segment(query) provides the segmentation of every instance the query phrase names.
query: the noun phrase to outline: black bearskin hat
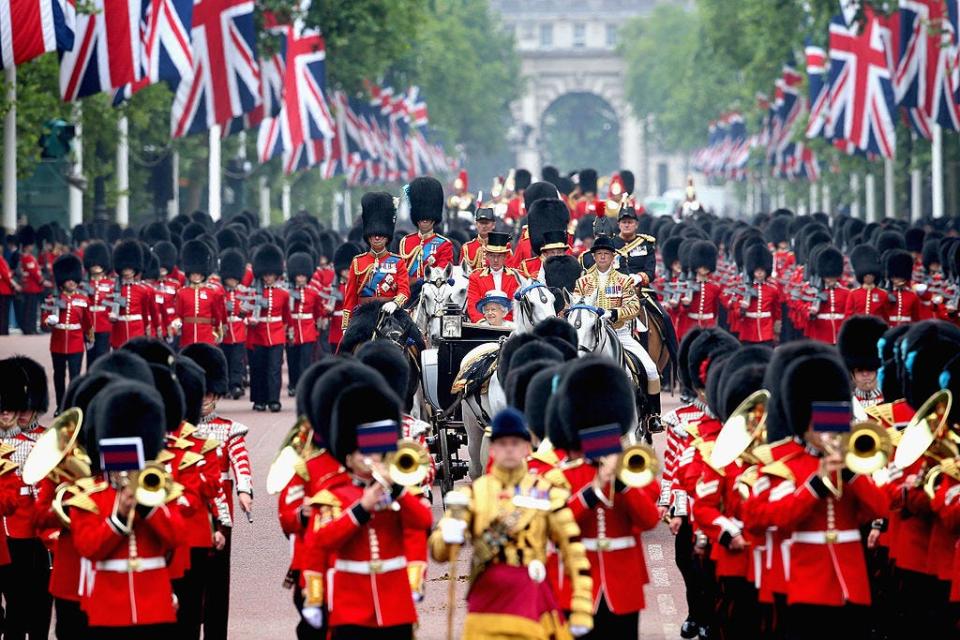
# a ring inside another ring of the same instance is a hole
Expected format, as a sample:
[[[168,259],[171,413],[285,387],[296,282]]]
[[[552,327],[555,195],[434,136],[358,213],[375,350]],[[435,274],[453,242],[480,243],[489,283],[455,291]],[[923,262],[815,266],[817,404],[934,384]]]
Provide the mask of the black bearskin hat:
[[[862,244],[853,248],[850,254],[850,259],[858,282],[863,284],[865,275],[873,275],[876,282],[882,278],[883,269],[880,262],[880,254],[872,245]]]
[[[295,394],[296,414],[298,418],[303,417],[310,421],[311,417],[310,410],[310,398],[312,390],[317,381],[328,371],[335,366],[342,364],[345,360],[329,355],[324,355],[321,359],[310,365],[301,375],[298,381]],[[318,444],[325,447],[325,442],[321,439]]]
[[[363,232],[363,238],[367,239],[371,236],[375,235],[393,238],[396,219],[396,209],[393,198],[388,192],[369,192],[364,194],[361,200],[361,212]]]
[[[532,176],[529,170],[520,168],[514,172],[514,181],[515,191],[519,192],[524,190],[530,186],[532,181]]]
[[[670,274],[673,263],[679,261],[679,252],[680,246],[684,239],[679,236],[674,236],[669,238],[661,244],[661,254],[664,267]]]
[[[184,393],[174,373],[170,367],[151,363],[150,367],[153,375],[153,387],[160,394],[165,410],[165,431],[169,433],[175,431],[183,420],[186,409]]]
[[[234,279],[240,282],[243,278],[246,272],[246,261],[243,254],[238,249],[228,249],[220,254],[219,274],[224,281],[228,279]]]
[[[887,230],[880,233],[876,242],[878,250],[882,257],[886,251],[895,249],[904,250],[906,245],[903,234],[897,231]]]
[[[812,403],[817,402],[849,402],[851,398],[850,376],[837,356],[832,354],[812,355],[796,359],[787,366],[777,391],[781,397],[785,416],[792,434],[802,436],[808,431],[812,417]]]
[[[298,252],[290,255],[287,261],[287,274],[292,284],[297,276],[304,276],[310,279],[316,268],[314,259],[312,255],[304,252]]]
[[[766,368],[765,364],[751,364],[734,368],[732,362],[728,359],[725,369],[726,375],[719,388],[720,399],[718,403],[719,419],[724,423],[742,402],[753,393],[762,388]]]
[[[598,175],[596,170],[591,168],[581,169],[578,175],[579,184],[581,189],[581,192],[585,194],[590,193],[597,193],[597,189]]]
[[[347,456],[358,449],[357,432],[362,425],[388,420],[396,422],[398,440],[400,436],[401,407],[399,399],[393,391],[380,384],[368,384],[359,381],[341,390],[334,404],[331,419],[330,447],[332,455],[341,463],[345,462]]]
[[[533,330],[533,334],[544,339],[554,337],[563,340],[575,348],[578,346],[578,338],[576,330],[571,324],[558,317],[549,317],[536,324]]]
[[[273,274],[279,277],[283,272],[283,254],[280,248],[274,244],[263,244],[256,249],[253,258],[253,270],[255,278],[261,278],[265,275]]]
[[[226,358],[222,350],[217,346],[205,343],[194,343],[182,349],[181,354],[197,363],[204,370],[206,392],[218,396],[225,396],[229,389],[228,367]]]
[[[855,369],[876,371],[880,368],[881,362],[878,349],[878,342],[883,336],[887,329],[887,324],[875,316],[865,315],[857,315],[847,318],[844,322],[837,337],[837,348],[848,370],[853,373]]]
[[[245,250],[245,242],[239,233],[232,228],[222,228],[214,235],[220,252],[227,249],[237,249],[243,251]]]
[[[885,255],[885,266],[886,276],[888,279],[899,278],[909,281],[912,277],[914,260],[912,255],[904,249],[894,249]]]
[[[711,241],[695,241],[690,250],[690,268],[695,271],[702,266],[711,272],[716,270],[718,252],[716,247]]]
[[[533,255],[539,255],[544,242],[544,233],[551,231],[561,231],[565,233],[570,219],[570,213],[566,204],[558,198],[544,198],[536,201],[528,212],[528,227]]]
[[[135,381],[122,380],[107,385],[90,404],[91,423],[95,425],[97,442],[112,438],[135,437],[141,438],[143,445],[143,453],[145,461],[154,460],[164,448],[166,418],[163,399],[158,391],[147,384]],[[90,455],[94,465],[99,466],[99,455]]]
[[[419,379],[411,376],[411,368],[405,351],[398,345],[390,340],[374,340],[364,344],[356,351],[355,356],[359,362],[375,370],[386,380],[388,387],[396,392],[403,402],[403,409],[411,407]]]
[[[117,274],[121,274],[124,269],[131,269],[136,273],[140,273],[143,269],[145,261],[143,246],[139,241],[133,240],[123,240],[118,244],[114,250],[113,255],[114,268]]]
[[[30,411],[30,382],[26,371],[20,364],[20,358],[12,357],[0,360],[0,377],[4,382],[0,398],[0,411]]]
[[[547,436],[547,428],[546,415],[550,397],[554,394],[554,380],[558,381],[562,365],[554,365],[546,368],[541,368],[531,379],[528,383],[524,403],[525,413],[530,431],[541,441]]]
[[[174,368],[177,379],[184,393],[185,405],[184,420],[194,425],[198,424],[201,418],[203,403],[206,392],[206,376],[203,368],[191,358],[180,354],[175,360]]]
[[[496,372],[502,387],[505,386],[507,373],[508,375],[513,356],[517,350],[528,343],[541,341],[541,339],[531,333],[518,333],[512,335],[504,342],[500,350],[499,361]]]
[[[349,268],[354,257],[363,253],[363,249],[359,246],[351,242],[346,242],[337,247],[333,257],[333,266],[337,274],[344,270]]]
[[[926,233],[922,227],[912,227],[907,229],[904,234],[905,246],[906,250],[912,253],[921,253],[923,246]]]
[[[623,436],[631,431],[636,423],[637,417],[632,385],[624,369],[608,359],[597,357],[586,357],[570,363],[557,392],[558,399],[557,414],[563,430],[570,440],[569,445],[574,449],[581,449],[579,433],[588,428],[617,424]]]
[[[624,186],[624,192],[628,194],[634,194],[635,184],[635,175],[631,170],[621,169],[619,174]]]
[[[782,440],[793,435],[786,413],[786,408],[780,391],[780,383],[787,367],[796,359],[811,355],[831,355],[836,353],[832,347],[820,342],[806,340],[792,342],[779,346],[774,352],[773,358],[767,366],[763,387],[772,393],[766,409],[767,441],[771,443]]]
[[[319,446],[329,447],[331,442],[332,416],[333,409],[341,391],[352,384],[362,384],[366,386],[376,386],[384,389],[388,388],[386,381],[378,372],[365,365],[355,361],[340,359],[334,359],[333,365],[318,377],[310,392],[307,415],[314,431],[314,442]]]
[[[149,364],[158,364],[168,368],[172,368],[174,364],[176,354],[168,343],[160,339],[143,336],[139,336],[131,339],[125,342],[120,349],[137,355],[144,359]]]
[[[507,379],[505,390],[507,404],[522,412],[526,411],[526,394],[529,383],[538,372],[557,364],[554,360],[534,360],[512,368],[511,372]]]
[[[547,198],[552,199],[559,199],[558,188],[549,182],[537,182],[529,185],[523,192],[524,209],[528,212],[536,201]]]
[[[543,181],[548,182],[552,184],[557,184],[560,178],[560,174],[558,169],[554,166],[550,165],[547,165],[542,168],[541,172]]]
[[[442,184],[437,179],[430,176],[420,176],[410,182],[407,189],[407,194],[410,206],[410,213],[411,219],[415,224],[423,220],[432,220],[437,223],[441,223],[444,205],[444,197]]]
[[[681,341],[678,349],[677,358],[678,362],[677,367],[677,371],[681,386],[681,390],[691,393],[694,392],[693,386],[688,367],[690,348],[692,344],[705,329],[695,326],[686,333]]]
[[[160,267],[167,270],[168,274],[176,267],[178,260],[178,251],[176,247],[172,242],[166,241],[161,241],[154,245],[152,251],[157,258]]]
[[[49,396],[46,370],[40,363],[26,356],[13,356],[13,360],[22,373],[22,377],[17,379],[25,381],[27,393],[27,409],[41,413],[45,413],[49,407]]]
[[[115,350],[96,359],[88,369],[88,373],[99,372],[114,374],[122,379],[139,381],[150,385],[153,377],[146,360],[138,354],[124,350]]]
[[[513,365],[519,365],[536,360],[548,360],[556,362],[564,362],[563,353],[558,349],[550,345],[546,340],[539,339],[523,345],[514,352],[511,361],[511,372]]]
[[[703,331],[690,346],[688,354],[687,369],[693,390],[706,389],[704,363],[738,349],[740,345],[736,338],[723,329],[717,328],[710,328]]]
[[[181,252],[181,259],[182,271],[187,275],[195,273],[200,274],[205,278],[210,275],[213,259],[213,253],[208,245],[204,242],[200,240],[194,239],[184,243]]]
[[[771,253],[765,245],[757,243],[751,246],[746,250],[744,257],[745,272],[752,283],[755,271],[759,268],[764,268],[768,277],[772,274],[773,262],[773,258]]]
[[[946,363],[960,352],[960,329],[943,321],[929,320],[912,324],[900,341],[900,350],[904,398],[911,407],[918,408],[939,388],[939,375]]]
[[[824,278],[838,278],[842,276],[844,264],[843,256],[838,249],[832,246],[828,246],[821,251],[817,257],[816,264],[817,275]]]
[[[548,287],[560,290],[565,289],[571,293],[575,288],[577,279],[581,276],[583,271],[581,266],[575,257],[566,255],[554,256],[547,259],[543,266],[543,271],[545,283]]]
[[[930,271],[932,264],[940,264],[940,252],[939,250],[940,244],[939,240],[928,240],[923,244],[921,255],[921,260],[925,270]]]
[[[108,274],[112,269],[112,253],[109,246],[101,240],[95,240],[88,244],[83,253],[83,263],[84,269],[88,272],[95,266],[100,266]]]
[[[771,243],[776,247],[779,243],[789,241],[789,228],[792,220],[792,216],[784,215],[777,215],[772,218],[767,225],[764,235],[767,241]]]
[[[17,240],[20,247],[35,245],[37,240],[37,233],[31,225],[24,225],[17,230]]]
[[[171,235],[168,227],[164,222],[155,221],[149,223],[143,227],[141,234],[141,238],[148,246],[152,247],[157,243],[163,241],[170,241]]]
[[[54,261],[53,268],[55,283],[58,288],[62,287],[64,283],[70,280],[74,281],[78,285],[82,282],[83,276],[82,264],[79,258],[72,254],[65,254],[60,256]]]

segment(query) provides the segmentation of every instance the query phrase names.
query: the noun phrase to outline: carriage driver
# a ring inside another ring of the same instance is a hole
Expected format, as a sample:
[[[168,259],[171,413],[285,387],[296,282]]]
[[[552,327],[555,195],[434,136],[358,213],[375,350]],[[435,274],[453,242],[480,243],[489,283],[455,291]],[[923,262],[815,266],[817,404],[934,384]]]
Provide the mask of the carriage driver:
[[[640,300],[631,277],[620,272],[613,268],[616,249],[613,240],[608,236],[597,236],[590,250],[595,262],[577,281],[575,293],[581,296],[596,296],[596,306],[604,311],[604,317],[608,319],[623,347],[637,358],[644,370],[647,380],[647,391],[651,404],[651,412],[648,418],[648,425],[651,431],[656,431],[659,426],[660,400],[660,377],[656,365],[641,344],[632,335],[632,322],[637,316],[640,310]]]

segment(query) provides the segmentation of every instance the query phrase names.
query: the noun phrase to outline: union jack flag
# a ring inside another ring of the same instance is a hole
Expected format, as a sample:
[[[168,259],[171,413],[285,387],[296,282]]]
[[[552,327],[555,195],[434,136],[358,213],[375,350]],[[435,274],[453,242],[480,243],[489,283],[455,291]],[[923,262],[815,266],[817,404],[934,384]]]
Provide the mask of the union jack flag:
[[[775,162],[776,155],[782,152],[789,142],[795,125],[804,108],[804,102],[800,94],[800,86],[802,82],[802,78],[792,58],[782,67],[782,74],[775,84],[775,97],[770,120],[771,128],[768,145],[768,156],[771,162]]]
[[[61,96],[64,101],[71,102],[83,97],[102,92],[111,92],[140,79],[143,69],[139,29],[142,5],[140,0],[94,0],[94,12],[77,15],[74,47],[61,53],[59,82]]]
[[[122,88],[115,97],[114,103],[118,104],[149,85],[165,81],[175,91],[183,79],[192,77],[193,71],[193,55],[191,43],[191,32],[193,8],[193,0],[145,0],[140,23],[140,31],[143,71],[139,80]]]
[[[894,113],[895,103],[890,67],[889,38],[884,32],[888,28],[870,6],[865,4],[863,25],[855,21],[847,24],[842,15],[834,16],[829,26],[830,73],[829,119],[833,127],[833,138],[840,141],[841,145],[890,158],[894,155],[896,144]]]
[[[409,116],[410,123],[415,127],[421,127],[426,126],[429,122],[427,104],[423,97],[421,90],[418,86],[411,86],[408,90],[406,98],[406,109]]]
[[[918,133],[929,140],[932,136],[930,125],[933,121],[949,130],[960,130],[960,107],[956,104],[958,50],[955,23],[950,17],[956,15],[957,0],[901,0],[899,14],[899,61],[896,68],[895,89],[897,101],[908,110],[909,119]],[[952,13],[948,12],[948,5],[952,6]]]
[[[806,66],[809,88],[809,102],[810,106],[808,124],[805,137],[812,138],[823,136],[827,127],[827,109],[829,90],[824,80],[826,71],[827,57],[825,50],[821,47],[813,45],[808,41],[805,47]]]
[[[175,95],[172,112],[172,136],[176,138],[207,130],[216,124],[226,125],[234,118],[252,110],[262,103],[260,88],[260,69],[257,59],[253,16],[254,0],[195,0],[192,33],[194,57],[193,77],[181,83]]]
[[[264,12],[264,27],[278,37],[278,51],[268,58],[260,60],[260,89],[261,103],[253,109],[231,120],[230,124],[223,128],[222,137],[226,138],[233,134],[256,127],[263,127],[265,120],[278,117],[282,105],[284,77],[286,70],[286,60],[287,38],[289,31],[288,25],[279,25],[273,13]],[[278,146],[279,142],[279,122],[276,127],[266,125],[268,130],[274,133],[266,147],[276,150],[275,154],[267,156],[267,160],[282,153],[282,148]],[[258,138],[264,134],[260,131]],[[265,146],[258,143],[261,149]]]
[[[284,149],[289,150],[300,148],[307,140],[328,140],[333,137],[334,122],[328,107],[325,92],[325,47],[323,39],[317,31],[292,37],[287,52],[287,66],[284,82],[284,93],[283,106],[279,117],[281,121]]]
[[[72,0],[0,0],[0,68],[7,68],[21,64],[48,52],[58,50],[65,51],[73,48],[76,11]]]

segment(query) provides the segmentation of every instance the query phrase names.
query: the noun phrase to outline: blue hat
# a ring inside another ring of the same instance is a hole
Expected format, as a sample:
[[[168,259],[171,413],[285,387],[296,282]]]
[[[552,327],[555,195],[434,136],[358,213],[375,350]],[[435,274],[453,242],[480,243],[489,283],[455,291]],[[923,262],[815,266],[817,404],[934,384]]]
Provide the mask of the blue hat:
[[[503,437],[518,437],[530,441],[531,437],[524,418],[523,414],[515,409],[507,407],[495,415],[492,422],[490,440],[493,441]]]
[[[509,311],[512,305],[510,298],[506,293],[500,290],[489,290],[476,304],[476,310],[483,314],[483,307],[489,303],[497,303],[502,305],[505,309]]]

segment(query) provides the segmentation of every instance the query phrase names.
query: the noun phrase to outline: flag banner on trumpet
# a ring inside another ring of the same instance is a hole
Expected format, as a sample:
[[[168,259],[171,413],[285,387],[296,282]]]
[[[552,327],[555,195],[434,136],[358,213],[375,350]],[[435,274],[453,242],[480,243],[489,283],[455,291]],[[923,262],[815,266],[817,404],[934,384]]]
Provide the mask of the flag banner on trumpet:
[[[812,405],[812,417],[814,430],[818,432],[846,432],[850,430],[850,423],[852,416],[851,402],[814,402]]]
[[[383,420],[364,424],[357,427],[357,443],[359,451],[364,455],[389,453],[397,450],[398,436],[398,425],[396,421],[390,420]]]
[[[585,457],[589,459],[598,459],[610,455],[617,454],[623,451],[620,428],[619,423],[589,428],[580,432],[581,447]]]
[[[101,467],[104,472],[136,471],[144,468],[145,464],[143,441],[140,437],[108,438],[100,441],[100,449]]]

